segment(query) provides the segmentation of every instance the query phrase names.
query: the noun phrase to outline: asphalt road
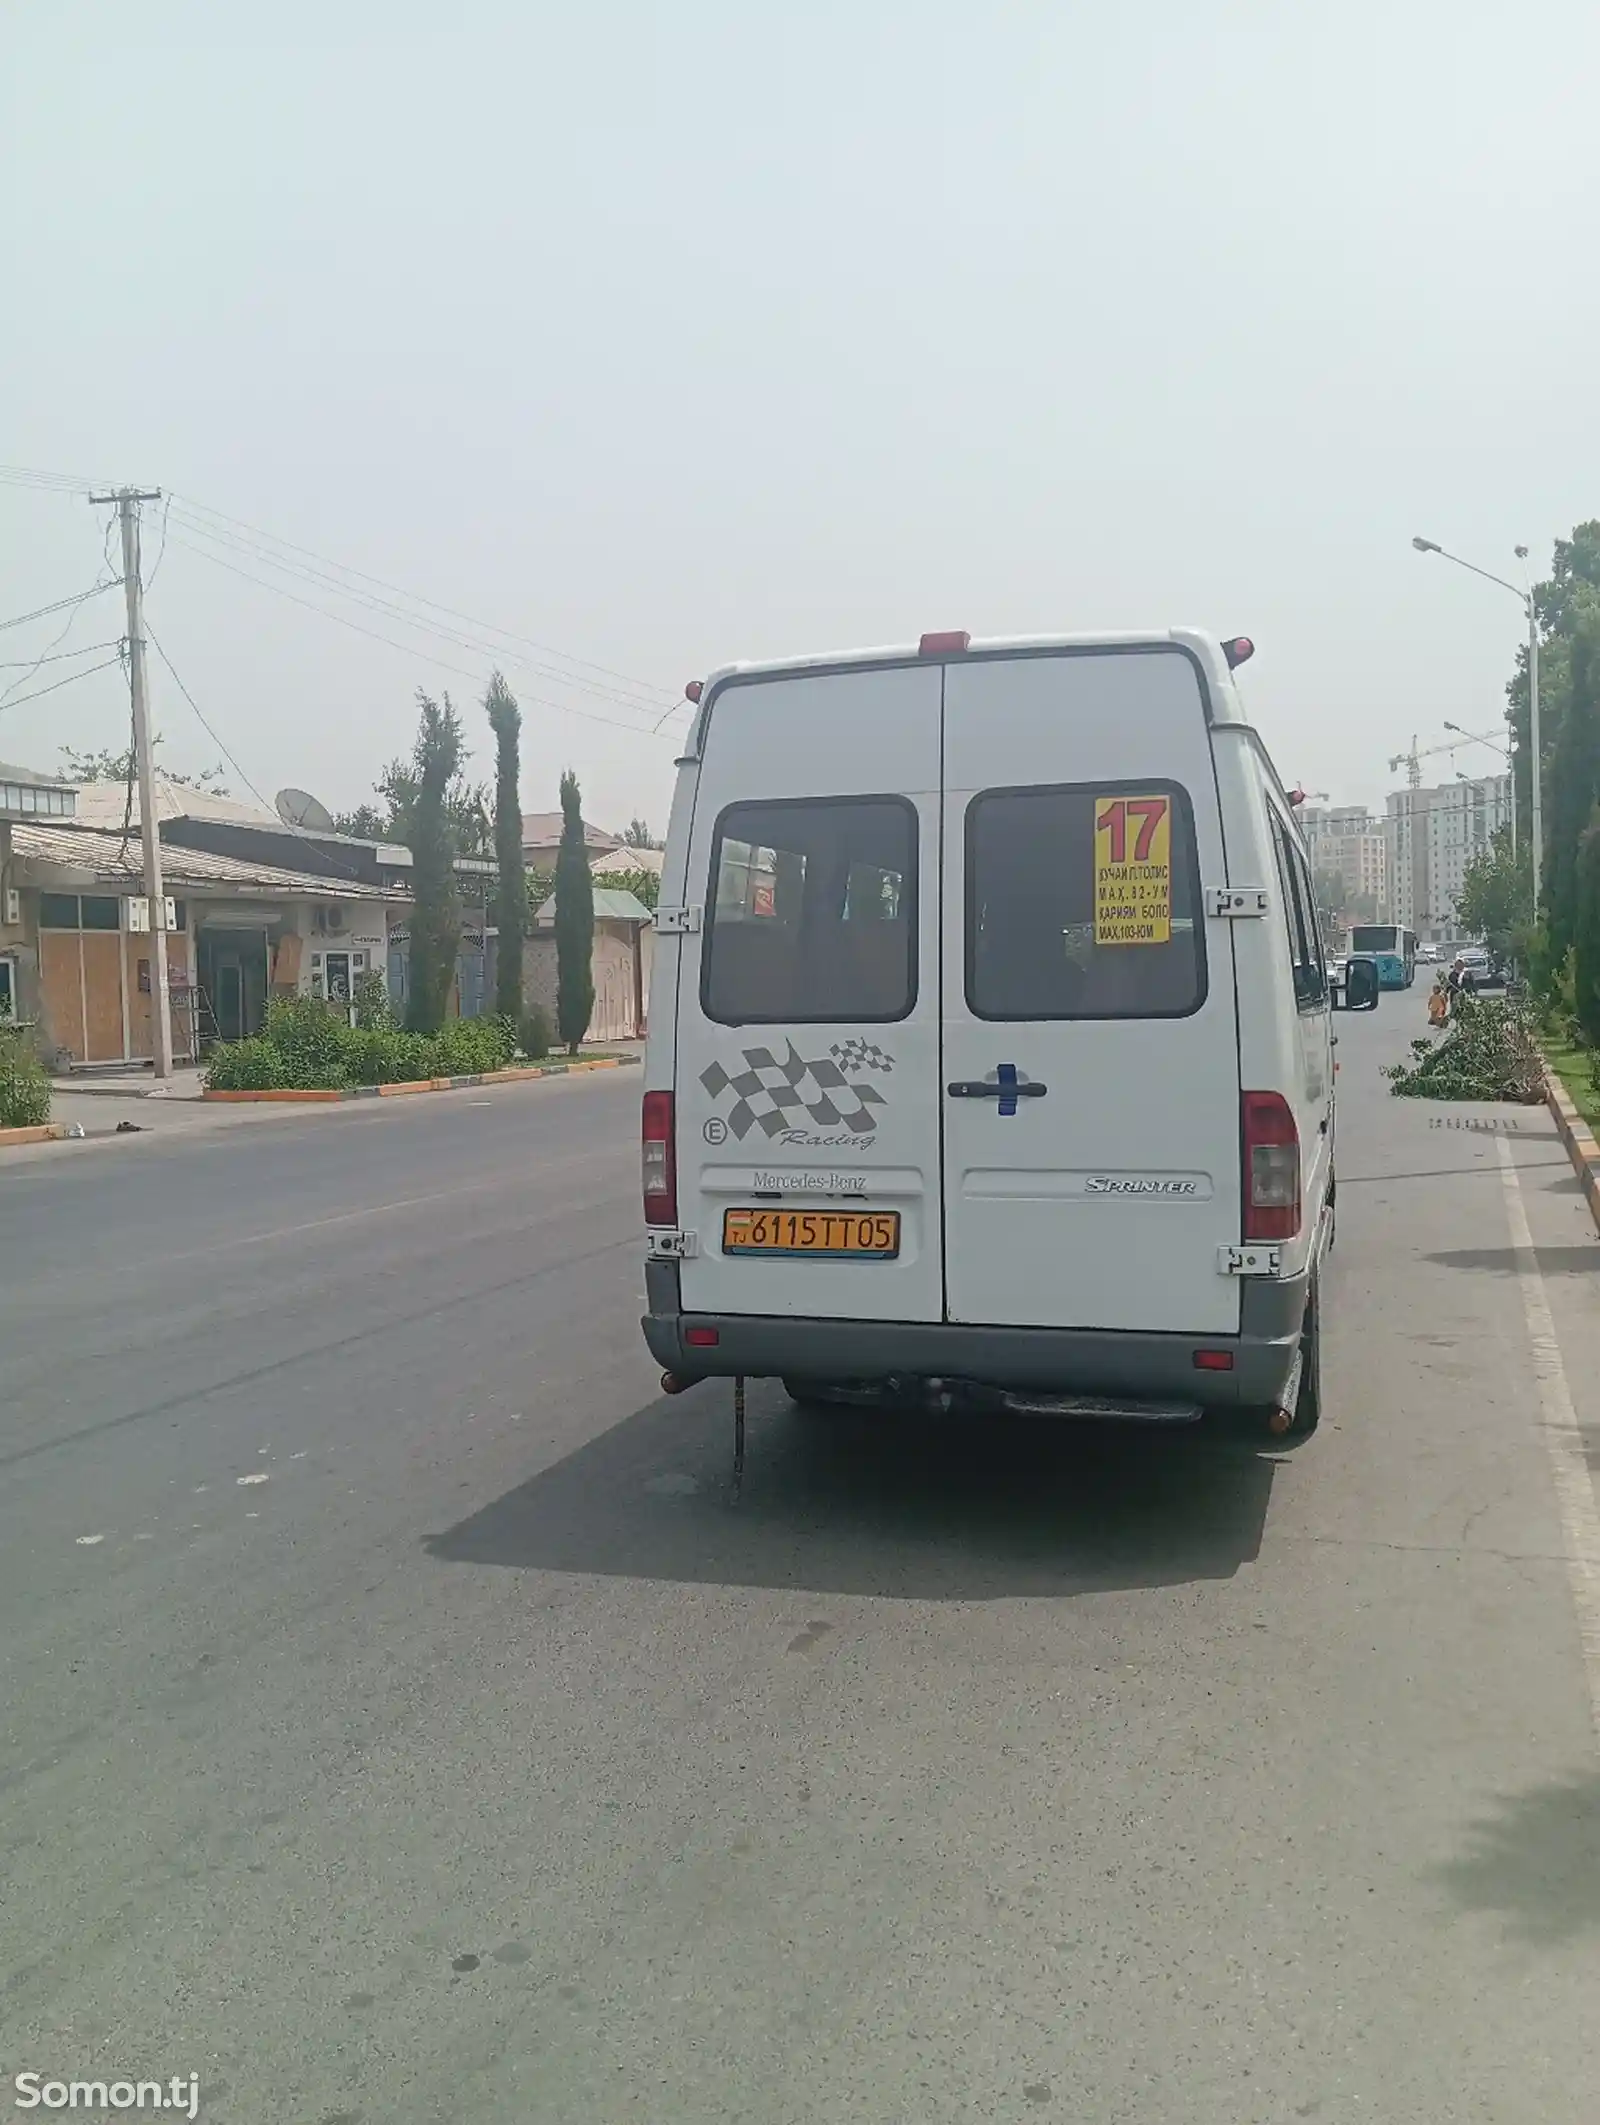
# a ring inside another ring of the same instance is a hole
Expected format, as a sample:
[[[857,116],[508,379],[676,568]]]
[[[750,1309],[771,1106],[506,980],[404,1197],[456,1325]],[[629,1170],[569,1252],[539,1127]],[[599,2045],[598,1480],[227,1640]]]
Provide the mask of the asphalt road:
[[[0,1170],[0,2069],[201,2076],[201,2116],[246,2125],[612,2124],[843,2125],[1057,2119],[1065,2125],[1593,2125],[1600,2086],[1600,1570],[1591,1464],[1600,1465],[1600,1246],[1542,1111],[1481,1115],[1390,1100],[1375,1073],[1421,1018],[1420,992],[1342,1025],[1341,1232],[1328,1299],[1327,1422],[1292,1458],[1180,1440],[805,1419],[756,1389],[745,1497],[729,1504],[727,1390],[662,1400],[637,1335],[636,1072],[65,1147]]]

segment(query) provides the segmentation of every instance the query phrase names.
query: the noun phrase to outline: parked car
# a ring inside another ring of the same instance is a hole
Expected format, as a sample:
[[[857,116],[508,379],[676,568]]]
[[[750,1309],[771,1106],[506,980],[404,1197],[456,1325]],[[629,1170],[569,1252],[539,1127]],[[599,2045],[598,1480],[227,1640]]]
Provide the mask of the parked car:
[[[723,668],[705,683],[674,795],[662,887],[643,1117],[647,1340],[671,1390],[708,1376],[780,1376],[796,1398],[1178,1423],[1229,1407],[1280,1440],[1305,1437],[1319,1418],[1322,1267],[1333,1233],[1335,1128],[1330,1010],[1376,1008],[1376,968],[1358,959],[1331,985],[1322,967],[1311,869],[1293,808],[1231,677],[1250,645],[1173,632],[988,641],[930,634],[917,647]]]

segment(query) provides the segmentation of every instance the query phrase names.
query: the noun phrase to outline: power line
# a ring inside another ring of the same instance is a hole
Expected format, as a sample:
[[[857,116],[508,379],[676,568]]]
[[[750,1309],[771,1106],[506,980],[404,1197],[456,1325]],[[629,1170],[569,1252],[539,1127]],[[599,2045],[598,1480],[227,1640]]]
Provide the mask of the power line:
[[[82,646],[77,649],[52,655],[48,654],[38,659],[30,666],[23,660],[0,662],[0,669],[37,669],[40,664],[58,661],[66,661],[89,654],[95,650],[118,647],[115,639]]]
[[[156,560],[146,581],[145,588],[147,592],[153,585],[165,555],[169,522],[173,499],[170,493],[165,497],[161,529],[161,540]]]
[[[175,521],[183,529],[234,554],[276,570],[401,625],[502,664],[528,670],[536,676],[607,700],[639,716],[647,717],[662,707],[660,692],[642,698],[553,665],[536,663],[499,643],[410,611],[407,605],[339,580],[325,570],[287,559],[255,541],[199,521],[180,505]],[[524,639],[507,633],[506,640],[516,642]]]
[[[388,597],[380,597],[270,552],[261,546],[202,525],[179,509],[175,523],[206,541],[206,560],[212,545],[288,575],[318,591],[339,597],[399,627],[407,627],[514,671],[528,671],[541,680],[555,680],[556,686],[570,686],[645,718],[661,708],[661,696],[639,699],[552,665],[537,663],[504,645],[418,615]],[[568,714],[585,714],[574,707]],[[648,721],[639,726],[648,732]]]
[[[664,707],[664,690],[629,674],[507,630],[316,552],[198,501],[167,494],[161,545],[150,581],[162,565],[174,501],[178,504],[177,522],[197,536],[361,606],[403,626],[496,661],[517,664],[537,676],[609,701],[646,719],[659,710],[653,723],[638,725],[641,735],[655,736],[681,703]],[[88,492],[94,484],[74,475],[21,466],[2,465],[0,482],[64,493]],[[279,585],[236,566],[233,572],[411,655],[417,653],[307,599],[296,599]],[[634,727],[563,702],[529,696],[536,706],[625,729]],[[476,639],[407,609],[408,604],[462,623],[479,631]],[[509,654],[487,635],[560,661],[553,666]],[[476,680],[482,675],[431,657],[433,664]],[[189,548],[221,566],[229,565],[207,549]],[[369,585],[392,595],[378,598],[358,585]]]
[[[60,630],[47,646],[46,652],[42,654],[0,693],[0,708],[47,662],[55,660],[54,656],[76,623],[85,601],[80,599],[72,605]]]
[[[101,671],[120,665],[121,661],[120,655],[85,670],[71,674],[31,693],[13,697],[3,704],[6,709],[13,709]]]
[[[266,810],[271,810],[272,806],[251,779],[206,717],[173,664],[159,639],[147,622],[145,632],[183,696],[206,732],[241,779]]]
[[[263,577],[257,576],[214,553],[173,534],[173,542],[223,569],[372,639],[444,670],[451,671],[477,684],[483,682],[484,671],[465,668],[382,634]],[[537,706],[621,729],[638,738],[652,735],[641,725],[626,723],[576,706],[526,694],[522,698]]]
[[[340,573],[354,577],[485,632],[498,635],[582,669],[586,669],[620,682],[641,694],[659,696],[662,690],[631,675],[589,660],[576,657],[547,644],[488,623],[388,581],[295,544],[182,495],[176,499],[187,508],[259,537]]]
[[[276,811],[233,754],[200,708],[156,635],[146,622],[146,633],[169,673],[203,728],[250,791],[267,811]],[[364,884],[372,883],[361,871],[337,855],[318,839],[318,855],[334,873]]]
[[[114,587],[116,578],[102,580],[72,597],[64,599],[8,620],[0,621],[0,632],[23,625],[33,620],[49,616],[70,606],[79,604],[109,588]]]
[[[64,493],[85,492],[96,483],[80,479],[73,476],[20,466],[0,465],[0,483],[35,488]]]

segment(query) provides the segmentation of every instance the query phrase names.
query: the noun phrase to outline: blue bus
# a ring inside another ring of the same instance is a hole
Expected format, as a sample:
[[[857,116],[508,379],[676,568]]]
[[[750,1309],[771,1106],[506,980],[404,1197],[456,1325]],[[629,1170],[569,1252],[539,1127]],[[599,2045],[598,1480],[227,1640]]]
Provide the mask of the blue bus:
[[[1377,963],[1380,988],[1390,989],[1410,988],[1415,978],[1417,940],[1414,932],[1397,925],[1356,925],[1350,933],[1350,954],[1373,959]]]

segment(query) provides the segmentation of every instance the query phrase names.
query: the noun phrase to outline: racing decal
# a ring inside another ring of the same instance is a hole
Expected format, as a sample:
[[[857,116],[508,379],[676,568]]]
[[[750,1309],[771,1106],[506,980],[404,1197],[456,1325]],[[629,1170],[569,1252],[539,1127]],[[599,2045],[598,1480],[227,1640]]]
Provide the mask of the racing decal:
[[[874,1111],[887,1105],[886,1094],[864,1079],[871,1075],[887,1076],[894,1069],[894,1057],[872,1042],[856,1038],[833,1044],[825,1057],[804,1058],[790,1040],[781,1059],[765,1046],[742,1050],[743,1068],[733,1073],[715,1061],[700,1075],[700,1082],[715,1103],[730,1093],[734,1100],[725,1115],[715,1118],[738,1141],[758,1127],[767,1138],[796,1142],[817,1141],[804,1130],[807,1122],[816,1130],[842,1129],[848,1138],[869,1139],[879,1125]],[[704,1126],[708,1142],[713,1140],[710,1121]]]

